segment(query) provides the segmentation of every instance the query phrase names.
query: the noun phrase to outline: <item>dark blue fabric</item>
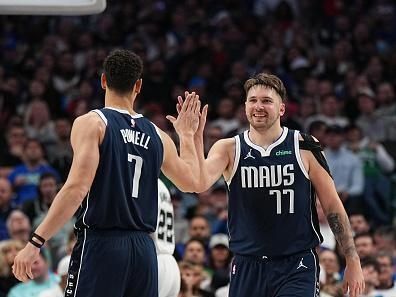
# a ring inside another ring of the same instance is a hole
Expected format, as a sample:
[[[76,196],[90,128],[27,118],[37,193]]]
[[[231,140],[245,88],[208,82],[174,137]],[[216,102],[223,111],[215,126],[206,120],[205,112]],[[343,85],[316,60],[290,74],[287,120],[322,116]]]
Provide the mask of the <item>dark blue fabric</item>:
[[[156,253],[154,244],[150,236],[146,232],[134,231],[93,231],[86,230],[79,232],[77,242],[73,250],[70,263],[67,286],[65,292],[65,297],[158,297],[158,270]]]
[[[105,108],[100,110],[107,119],[107,125],[103,141],[100,147],[100,159],[94,180],[89,193],[82,204],[76,225],[78,229],[88,228],[93,229],[121,229],[154,232],[156,227],[158,206],[157,198],[158,192],[157,182],[162,164],[163,158],[163,145],[154,125],[147,119],[143,117],[133,117],[127,113],[122,113],[112,109]]]
[[[319,266],[316,253],[310,251],[306,251],[291,256],[274,259],[261,259],[257,257],[248,257],[236,255],[232,263],[231,270],[230,297],[303,297],[315,297],[319,296]]]

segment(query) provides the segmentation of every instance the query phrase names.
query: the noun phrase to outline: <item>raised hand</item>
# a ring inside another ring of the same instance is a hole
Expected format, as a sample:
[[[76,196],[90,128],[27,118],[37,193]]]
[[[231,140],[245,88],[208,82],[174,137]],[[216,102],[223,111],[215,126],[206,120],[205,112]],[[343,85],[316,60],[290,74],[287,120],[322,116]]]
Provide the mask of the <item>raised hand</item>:
[[[195,134],[199,127],[200,111],[201,103],[199,99],[199,95],[194,92],[191,93],[185,92],[185,98],[184,102],[180,95],[178,98],[178,101],[181,102],[180,107],[178,107],[178,114],[177,118],[169,115],[165,117],[173,124],[173,125],[178,135],[184,135],[188,134],[193,135]]]
[[[196,135],[203,135],[204,127],[205,127],[208,109],[208,105],[206,104],[202,109],[199,116],[199,125],[197,130]],[[184,103],[184,102],[181,96],[178,96],[178,102],[176,105],[176,109],[178,114],[179,114],[181,110]]]

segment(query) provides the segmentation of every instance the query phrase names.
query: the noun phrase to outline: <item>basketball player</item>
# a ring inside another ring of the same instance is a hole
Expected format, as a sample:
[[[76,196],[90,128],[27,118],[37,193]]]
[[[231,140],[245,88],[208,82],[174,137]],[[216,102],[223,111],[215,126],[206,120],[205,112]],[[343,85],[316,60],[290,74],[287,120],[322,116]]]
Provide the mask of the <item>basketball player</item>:
[[[77,241],[72,253],[65,296],[82,297],[154,297],[158,296],[158,269],[155,247],[150,235],[156,229],[158,197],[157,181],[161,170],[176,186],[185,191],[193,191],[197,160],[183,159],[179,157],[175,146],[169,136],[154,125],[142,115],[135,112],[133,108],[136,97],[142,86],[141,74],[143,66],[140,57],[127,50],[115,50],[105,59],[101,81],[102,87],[105,91],[105,107],[88,113],[76,119],[73,125],[71,138],[74,154],[72,165],[67,181],[56,197],[45,219],[37,228],[25,248],[16,256],[12,270],[19,280],[24,281],[33,278],[31,267],[39,254],[40,247],[49,239],[69,220],[80,206],[79,215],[76,223]],[[186,105],[175,121],[175,127],[181,135],[181,154],[196,155],[192,140],[198,127],[200,102],[193,92],[186,97]]]
[[[314,139],[294,131],[280,125],[280,118],[285,112],[286,91],[279,77],[267,74],[259,74],[245,82],[246,99],[245,109],[250,125],[250,129],[235,137],[221,140],[214,144],[205,161],[203,151],[203,130],[206,119],[207,108],[204,106],[195,140],[200,160],[200,191],[206,190],[223,175],[229,187],[229,216],[228,221],[231,251],[236,255],[231,267],[230,297],[284,297],[319,296],[318,282],[319,272],[318,258],[315,249],[322,240],[318,225],[314,195],[318,195],[330,226],[346,258],[347,266],[344,277],[344,291],[349,290],[350,297],[355,297],[363,292],[364,282],[359,258],[356,252],[347,215],[337,194],[331,176],[326,170],[326,163],[318,144]],[[184,104],[180,97],[178,109]]]
[[[178,265],[173,255],[175,248],[174,221],[174,216],[173,207],[169,191],[165,185],[161,180],[158,180],[158,212],[157,227],[156,231],[153,235],[154,242],[156,247],[158,263],[158,277],[159,297],[177,297],[180,290],[180,282],[181,284],[180,271]]]

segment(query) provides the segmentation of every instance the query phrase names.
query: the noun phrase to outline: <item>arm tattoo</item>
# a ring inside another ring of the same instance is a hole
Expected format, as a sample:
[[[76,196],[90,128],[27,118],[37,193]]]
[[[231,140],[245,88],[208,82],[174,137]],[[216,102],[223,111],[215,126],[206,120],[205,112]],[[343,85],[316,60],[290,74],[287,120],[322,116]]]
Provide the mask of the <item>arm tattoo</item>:
[[[343,217],[338,213],[331,213],[327,215],[327,219],[330,227],[346,258],[356,255],[356,249],[354,243],[350,226],[349,221],[347,217]]]

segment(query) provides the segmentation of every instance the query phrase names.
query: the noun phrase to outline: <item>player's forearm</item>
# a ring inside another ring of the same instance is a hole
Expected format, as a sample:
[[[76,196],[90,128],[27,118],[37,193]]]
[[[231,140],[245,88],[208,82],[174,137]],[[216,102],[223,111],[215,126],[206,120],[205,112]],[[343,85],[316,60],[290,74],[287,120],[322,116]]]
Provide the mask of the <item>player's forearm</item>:
[[[191,192],[195,192],[198,186],[200,175],[200,170],[198,157],[197,152],[194,141],[194,136],[189,134],[179,135],[180,143],[180,158],[188,165],[192,179],[192,185]]]
[[[207,178],[210,176],[207,170],[205,155],[204,150],[204,146],[203,135],[201,135],[195,134],[194,140],[195,142],[195,146],[197,153],[198,160],[199,162],[200,174],[197,192],[203,192],[207,190],[211,185],[210,180]]]
[[[354,260],[358,259],[358,257],[355,246],[351,229],[348,217],[343,209],[336,209],[334,210],[330,210],[327,214],[327,219],[330,227],[347,261]]]
[[[47,240],[48,240],[54,235],[63,227],[66,222],[70,220],[80,205],[83,199],[86,194],[86,191],[77,186],[70,185],[70,186],[65,185],[59,192],[53,202],[44,220],[38,227],[35,232],[42,237]]]

